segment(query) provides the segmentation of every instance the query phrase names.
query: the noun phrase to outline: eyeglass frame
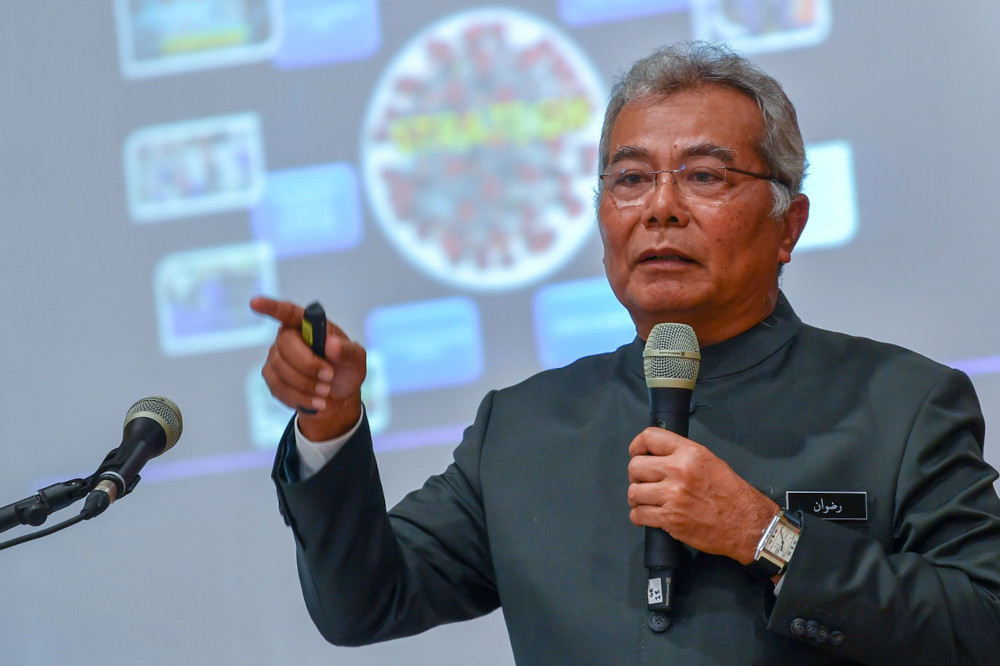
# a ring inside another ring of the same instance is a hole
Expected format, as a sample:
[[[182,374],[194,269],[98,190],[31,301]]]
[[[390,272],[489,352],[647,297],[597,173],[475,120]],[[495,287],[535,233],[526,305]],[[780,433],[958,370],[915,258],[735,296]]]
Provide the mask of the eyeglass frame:
[[[605,189],[604,184],[604,179],[610,177],[623,174],[628,171],[634,171],[640,174],[653,177],[653,186],[648,192],[653,192],[658,184],[657,176],[662,173],[669,173],[672,177],[672,184],[677,181],[673,181],[673,175],[686,170],[687,164],[682,164],[677,169],[673,169],[642,171],[635,169],[622,169],[619,173],[609,172],[598,174],[598,178],[602,180],[602,190]],[[712,168],[730,171],[775,183],[791,190],[791,184],[785,181],[776,178],[772,176],[758,173],[734,167],[724,165]],[[647,194],[632,201],[639,201],[649,195]]]

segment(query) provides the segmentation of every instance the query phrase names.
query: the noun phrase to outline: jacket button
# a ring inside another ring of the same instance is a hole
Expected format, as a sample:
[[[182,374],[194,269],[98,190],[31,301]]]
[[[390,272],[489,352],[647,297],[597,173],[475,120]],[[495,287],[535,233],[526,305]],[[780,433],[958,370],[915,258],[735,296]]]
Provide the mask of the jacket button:
[[[835,647],[841,645],[844,641],[846,637],[842,631],[833,631],[829,637],[829,644]]]
[[[825,643],[829,639],[830,635],[829,629],[827,627],[820,625],[818,628],[815,636],[815,640],[820,643]]]
[[[806,630],[806,621],[802,618],[795,618],[790,625],[790,629],[791,633],[797,636],[801,636],[805,634]]]
[[[647,618],[647,623],[650,629],[655,632],[658,633],[665,631],[670,625],[670,618],[666,613],[658,611],[650,612]]]
[[[813,620],[811,620],[806,622],[805,634],[808,638],[815,639],[819,629],[819,623]]]

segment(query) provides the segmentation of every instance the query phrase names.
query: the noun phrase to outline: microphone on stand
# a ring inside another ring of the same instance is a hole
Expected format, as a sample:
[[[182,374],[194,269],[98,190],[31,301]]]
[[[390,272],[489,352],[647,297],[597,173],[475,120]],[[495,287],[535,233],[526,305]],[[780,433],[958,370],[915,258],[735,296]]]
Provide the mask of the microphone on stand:
[[[677,323],[661,323],[654,326],[648,337],[643,354],[644,373],[648,390],[650,426],[666,429],[687,437],[692,394],[697,377],[701,356],[696,334],[690,326]],[[683,545],[660,528],[646,527],[645,534],[644,563],[648,570],[647,608],[655,613],[649,625],[659,632],[669,627],[669,619],[665,614],[672,610],[676,583],[676,574],[684,556]]]
[[[129,493],[140,480],[139,471],[151,459],[171,448],[177,441],[182,431],[182,417],[176,404],[168,398],[155,396],[136,401],[128,411],[124,422],[122,443],[108,454],[96,472],[89,477],[51,485],[41,490],[32,497],[0,508],[0,533],[17,525],[40,526],[51,512],[64,508],[86,495],[84,507],[78,515],[51,527],[0,543],[0,550],[43,537],[100,514],[119,497]]]
[[[136,401],[128,411],[124,422],[122,443],[108,454],[96,473],[97,484],[87,497],[83,511],[88,519],[98,515],[117,499],[129,493],[140,480],[139,471],[151,459],[170,449],[180,437],[183,425],[180,410],[172,400],[158,395]]]

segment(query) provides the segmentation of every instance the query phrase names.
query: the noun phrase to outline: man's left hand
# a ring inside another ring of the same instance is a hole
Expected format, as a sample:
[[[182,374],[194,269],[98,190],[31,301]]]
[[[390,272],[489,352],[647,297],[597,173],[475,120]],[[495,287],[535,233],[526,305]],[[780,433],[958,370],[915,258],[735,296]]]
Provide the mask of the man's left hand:
[[[763,531],[778,512],[779,507],[733,471],[731,467],[704,446],[670,431],[649,426],[630,443],[628,500],[631,507],[630,520],[637,525],[662,528],[678,540],[702,552],[723,555],[747,565],[752,560]]]

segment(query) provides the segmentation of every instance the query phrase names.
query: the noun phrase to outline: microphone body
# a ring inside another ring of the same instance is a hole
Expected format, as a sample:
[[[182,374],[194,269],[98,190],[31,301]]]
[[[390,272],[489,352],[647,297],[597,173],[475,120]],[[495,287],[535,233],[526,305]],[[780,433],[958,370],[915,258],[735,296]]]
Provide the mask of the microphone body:
[[[121,444],[110,452],[95,473],[97,484],[87,497],[84,512],[93,517],[104,510],[117,499],[129,493],[140,480],[139,472],[148,461],[168,450],[176,443],[182,431],[182,417],[176,404],[168,398],[155,396],[136,401],[128,411],[123,427],[123,438]]]
[[[648,390],[650,426],[665,429],[687,437],[692,397],[700,361],[700,352],[694,330],[683,324],[666,323],[655,325],[648,338],[644,352],[644,371]],[[647,606],[650,611],[670,612],[673,607],[676,574],[685,556],[683,545],[661,528],[645,527],[644,564],[648,568]],[[660,627],[665,629],[669,622],[661,619]]]
[[[664,570],[661,586],[665,588],[659,600],[651,601],[650,609],[670,611],[672,605],[672,580],[676,569],[680,566],[684,553],[682,544],[660,528],[646,527],[644,555],[644,563],[647,568]],[[649,425],[671,431],[685,437],[688,435],[688,427],[692,389],[661,387],[649,387]]]

